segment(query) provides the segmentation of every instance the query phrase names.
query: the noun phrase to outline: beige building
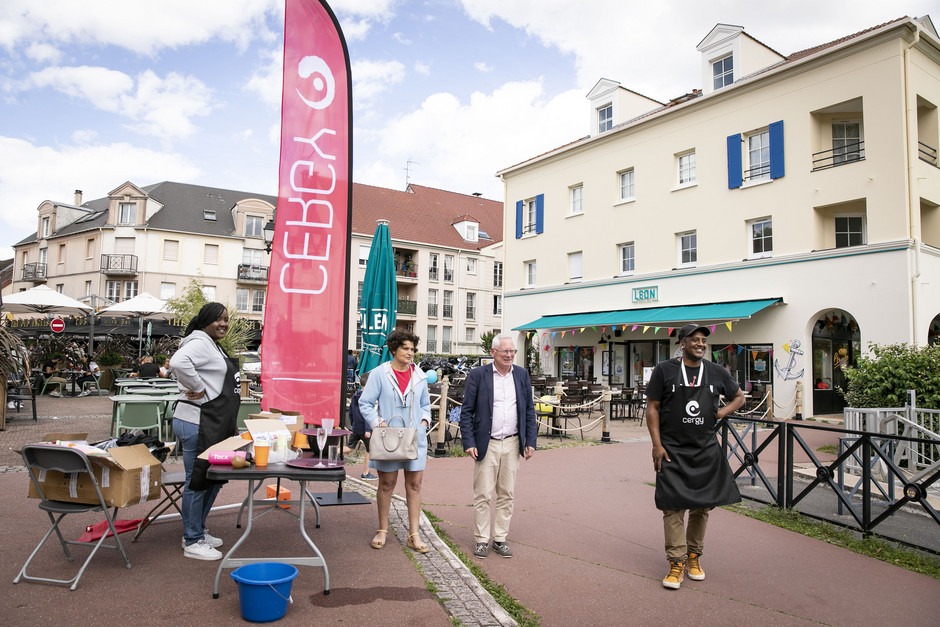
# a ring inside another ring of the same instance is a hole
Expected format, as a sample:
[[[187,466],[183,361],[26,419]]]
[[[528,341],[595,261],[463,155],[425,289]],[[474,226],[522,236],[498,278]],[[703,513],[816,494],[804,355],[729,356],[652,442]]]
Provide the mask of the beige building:
[[[98,306],[126,300],[144,291],[163,299],[177,296],[194,277],[201,277],[207,297],[233,306],[253,321],[263,321],[269,261],[262,232],[275,213],[276,197],[172,182],[140,187],[127,181],[104,198],[84,202],[79,191],[71,204],[46,200],[38,206],[37,232],[14,245],[13,282],[3,293],[21,291],[42,284],[77,299],[96,296]],[[413,185],[404,192],[353,183],[353,223],[350,253],[350,321],[348,345],[359,349],[358,301],[376,220],[388,219],[395,251],[398,293],[398,326],[411,329],[422,338],[421,352],[480,354],[480,335],[502,329],[502,204],[491,200]]]
[[[273,215],[276,197],[165,181],[144,188],[127,181],[102,198],[84,203],[79,190],[71,204],[47,200],[38,206],[37,232],[14,245],[15,254],[13,283],[4,293],[21,291],[42,284],[79,300],[94,295],[102,298],[97,305],[124,301],[144,291],[163,299],[178,296],[194,277],[201,277],[207,298],[233,305],[251,320],[262,320],[269,258],[264,246],[263,229]]]
[[[797,381],[804,387],[802,414],[841,411],[842,362],[853,363],[872,343],[926,343],[940,336],[940,187],[938,113],[940,102],[940,42],[930,19],[900,19],[787,56],[748,35],[741,27],[717,24],[700,43],[703,88],[661,104],[605,79],[589,92],[592,135],[499,172],[505,183],[505,326],[520,333],[519,344],[538,342],[541,368],[547,372],[627,385],[642,384],[653,365],[675,353],[674,329],[692,320],[711,327],[710,358],[725,365],[753,396],[773,388],[778,416],[794,415]]]
[[[503,204],[474,195],[466,195],[410,184],[405,191],[353,184],[353,221],[350,256],[350,312],[357,312],[371,243],[378,220],[388,220],[395,258],[398,301],[396,327],[411,329],[421,338],[419,352],[451,354],[481,354],[481,334],[502,329],[502,232]],[[355,327],[350,329],[348,344],[351,348],[361,349],[361,332],[357,318]]]

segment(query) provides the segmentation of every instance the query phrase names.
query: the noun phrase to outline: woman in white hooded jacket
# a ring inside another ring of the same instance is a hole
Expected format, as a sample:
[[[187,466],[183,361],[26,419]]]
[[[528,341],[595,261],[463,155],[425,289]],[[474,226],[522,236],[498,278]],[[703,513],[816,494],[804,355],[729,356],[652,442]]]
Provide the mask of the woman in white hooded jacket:
[[[213,444],[237,434],[237,417],[240,400],[238,359],[229,357],[218,343],[228,331],[229,319],[226,308],[219,303],[207,303],[188,325],[179,349],[170,360],[170,366],[176,375],[181,394],[174,413],[173,429],[181,444],[186,480],[182,496],[183,544],[184,557],[203,560],[219,560],[223,555],[216,548],[222,545],[222,540],[208,534],[205,528],[206,519],[222,484],[208,481],[206,475],[209,463],[196,457]]]

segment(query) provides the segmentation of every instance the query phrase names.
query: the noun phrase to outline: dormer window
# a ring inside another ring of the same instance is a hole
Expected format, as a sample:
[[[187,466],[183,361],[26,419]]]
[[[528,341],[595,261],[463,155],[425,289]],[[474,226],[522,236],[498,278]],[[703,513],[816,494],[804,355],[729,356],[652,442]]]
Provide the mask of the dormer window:
[[[43,217],[41,223],[41,237],[45,238],[49,237],[50,233],[50,217]]]
[[[733,55],[728,55],[712,63],[713,75],[713,88],[717,90],[733,83]]]
[[[598,121],[598,133],[602,133],[611,129],[613,125],[613,108],[611,103],[597,109]]]
[[[119,206],[118,225],[132,225],[136,223],[136,203],[120,203]]]
[[[216,211],[214,210],[204,210],[204,219],[210,221],[215,221],[217,220]]]

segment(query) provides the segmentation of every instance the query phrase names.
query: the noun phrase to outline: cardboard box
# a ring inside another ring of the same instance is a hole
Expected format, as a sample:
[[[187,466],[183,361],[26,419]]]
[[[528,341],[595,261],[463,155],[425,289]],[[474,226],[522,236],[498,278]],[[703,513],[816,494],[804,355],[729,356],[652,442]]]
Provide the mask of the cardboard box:
[[[277,495],[277,500],[286,501],[291,500],[291,491],[281,486]],[[266,485],[266,496],[268,500],[275,500],[275,495],[278,489],[277,484]],[[277,506],[286,509],[290,509],[290,504],[282,504]]]
[[[292,436],[298,430],[305,427],[303,415],[299,412],[283,410],[272,408],[270,412],[264,412],[250,416],[252,418],[275,418],[281,421],[290,431]]]
[[[141,444],[127,447],[114,447],[108,451],[109,456],[89,457],[94,474],[106,503],[110,507],[124,507],[160,497],[162,468],[161,463],[152,456],[147,446]],[[71,475],[55,471],[39,473],[39,480],[46,497],[50,499],[77,503],[96,504],[98,500],[92,483],[85,473]],[[86,441],[86,434],[48,434],[45,441]],[[39,498],[38,492],[30,480],[28,498]]]

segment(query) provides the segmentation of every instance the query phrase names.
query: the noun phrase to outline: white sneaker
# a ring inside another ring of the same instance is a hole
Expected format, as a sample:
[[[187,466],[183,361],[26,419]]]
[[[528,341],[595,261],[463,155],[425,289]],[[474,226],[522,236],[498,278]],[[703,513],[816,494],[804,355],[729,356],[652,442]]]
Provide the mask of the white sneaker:
[[[7,408],[10,409],[16,409],[16,404],[14,401],[10,401],[9,403],[8,401]]]
[[[216,548],[222,546],[224,542],[222,539],[212,536],[208,532],[204,532],[204,537],[200,542],[207,544],[212,548]],[[184,537],[181,542],[182,548],[186,549],[186,542]]]
[[[60,398],[62,395],[58,392],[54,392],[56,391],[48,393],[50,397],[53,397]]]
[[[221,560],[223,556],[221,552],[210,546],[203,541],[200,541],[183,548],[184,557],[206,561],[216,561]]]

